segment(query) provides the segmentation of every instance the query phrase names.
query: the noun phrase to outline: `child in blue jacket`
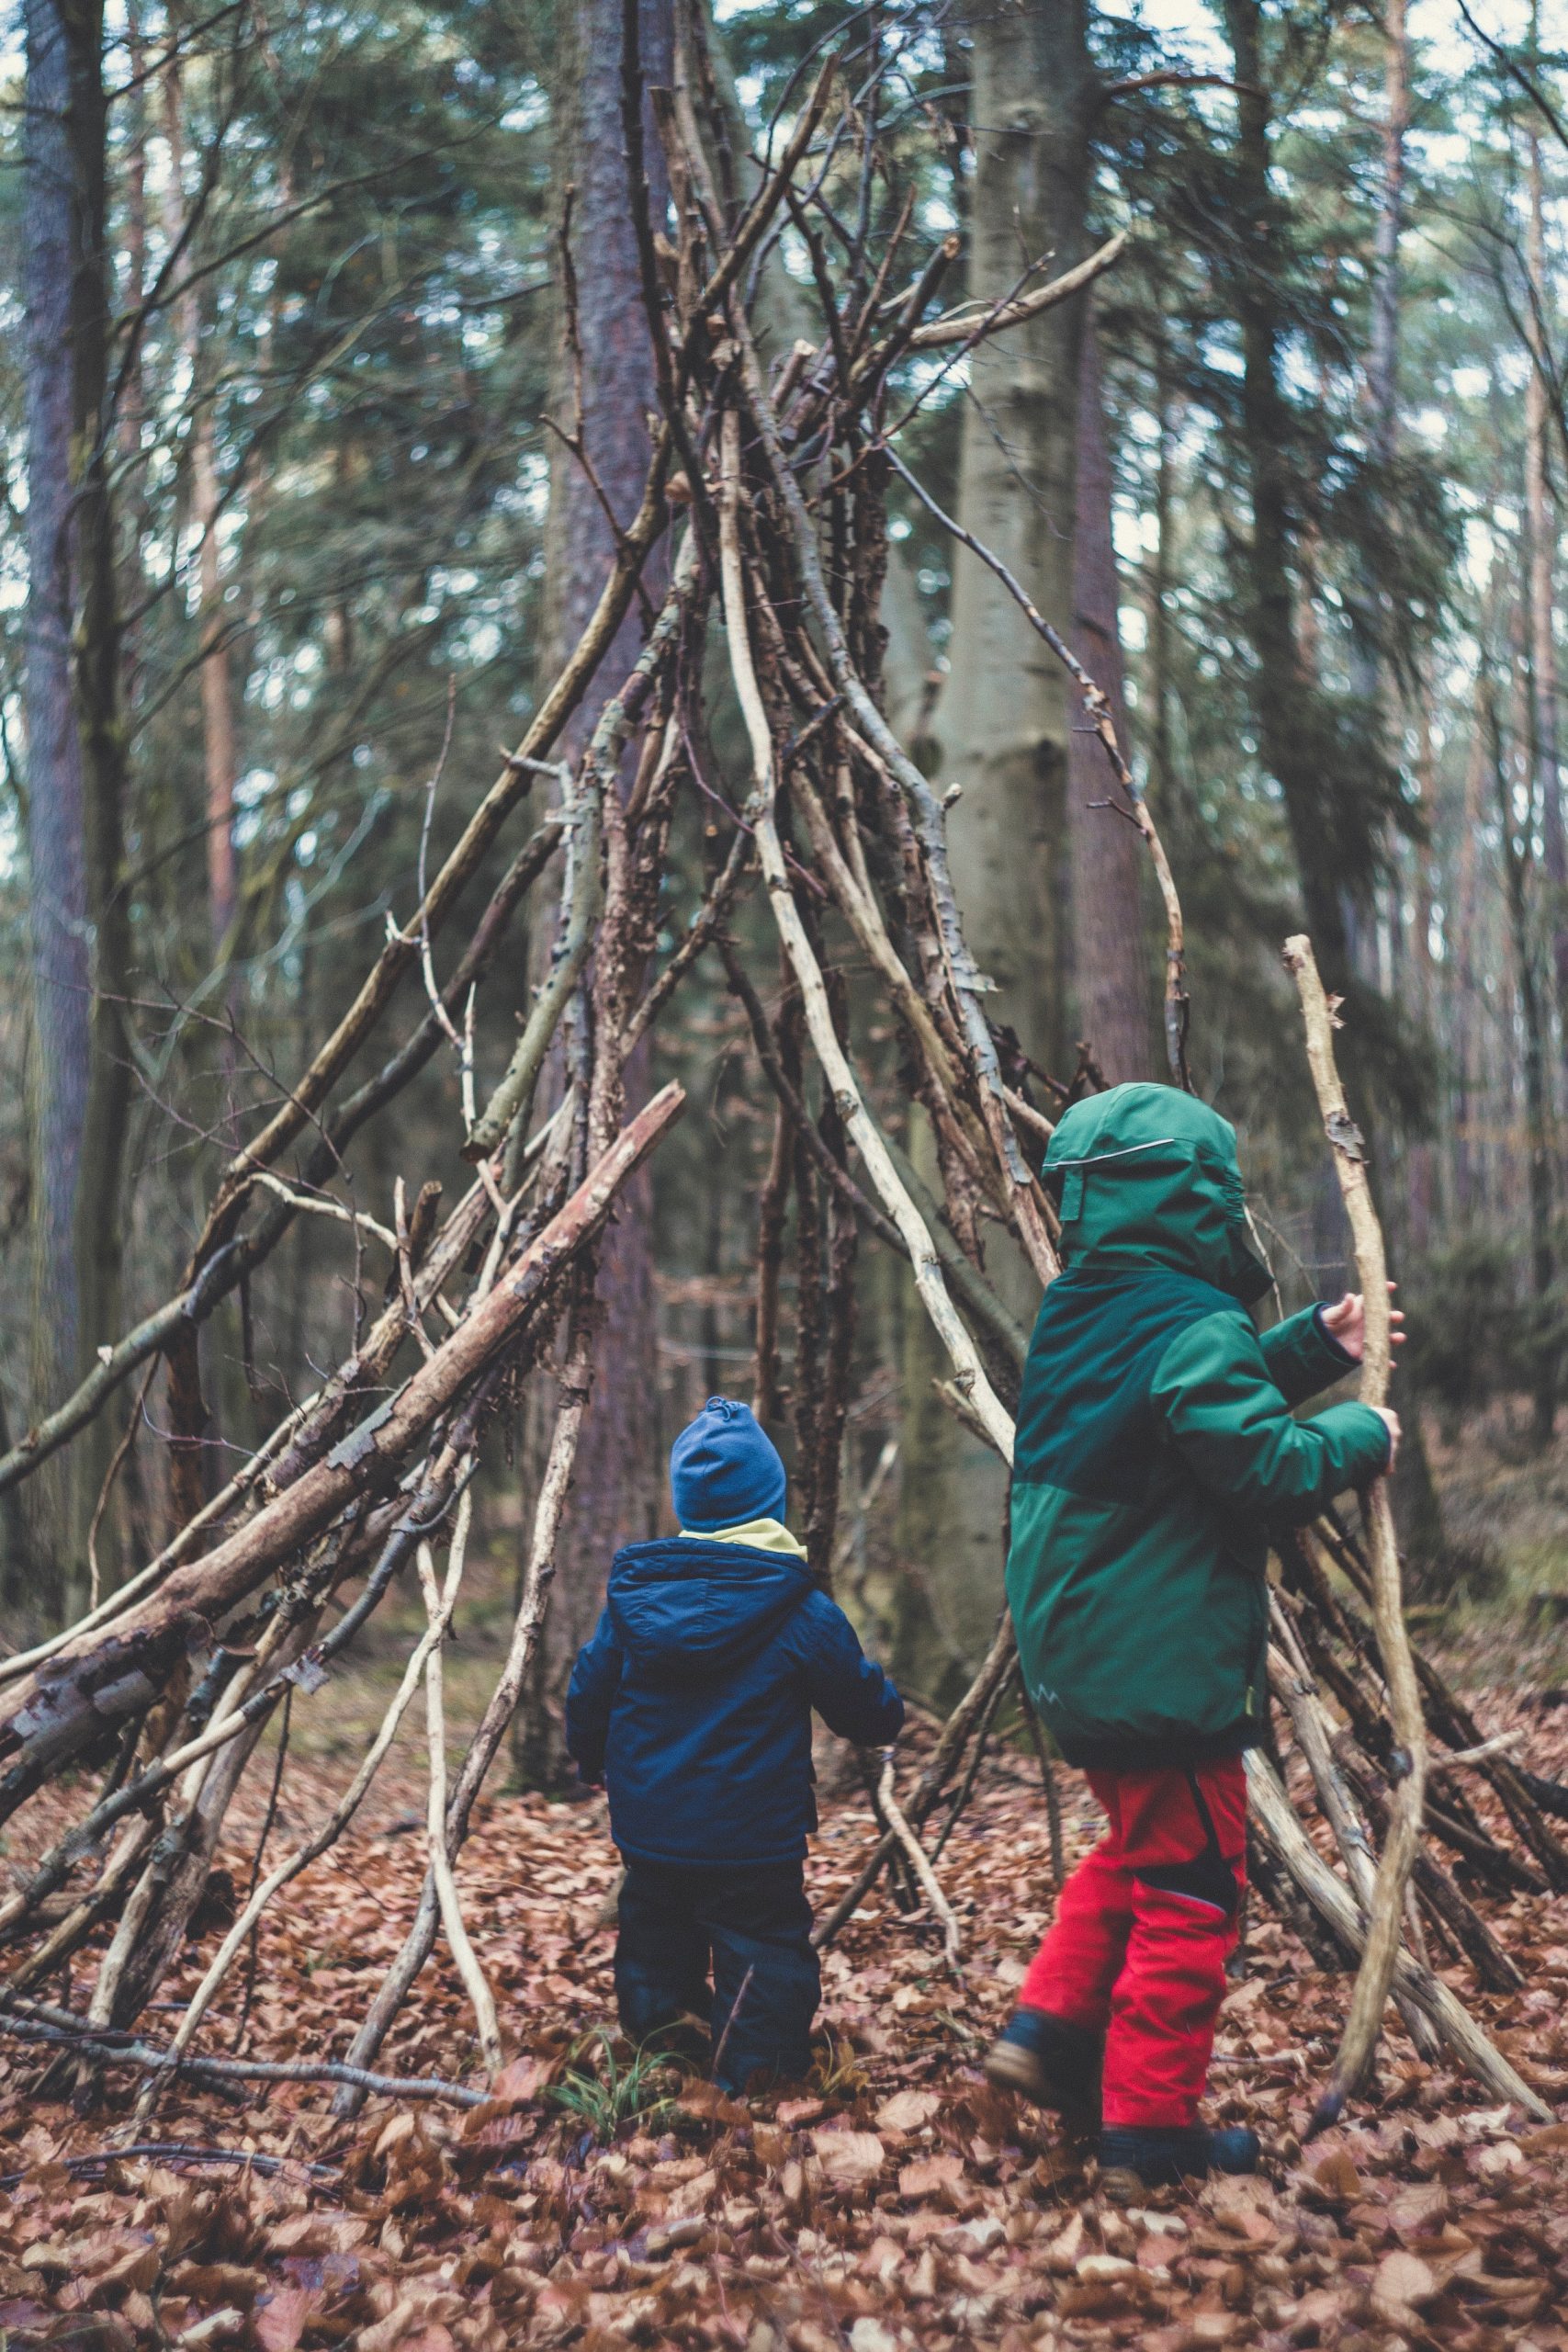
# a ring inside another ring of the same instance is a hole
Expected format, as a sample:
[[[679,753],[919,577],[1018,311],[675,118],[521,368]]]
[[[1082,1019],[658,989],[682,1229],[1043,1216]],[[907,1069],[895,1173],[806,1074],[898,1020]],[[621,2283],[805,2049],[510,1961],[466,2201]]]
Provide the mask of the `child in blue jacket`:
[[[626,1864],[615,1966],[622,2028],[638,2043],[691,2012],[710,2017],[717,2080],[736,2091],[755,2073],[803,2075],[821,1984],[803,1876],[807,1833],[817,1826],[810,1745],[813,1707],[837,1734],[863,1747],[891,1743],[903,1724],[903,1701],[879,1667],[865,1658],[850,1622],[811,1577],[803,1547],[784,1524],[787,1479],[779,1453],[745,1405],[716,1396],[674,1442],[670,1476],[680,1535],[624,1547],[612,1562],[605,1611],[573,1671],[566,1705],[566,1742],[585,1780],[606,1784],[613,1836]]]

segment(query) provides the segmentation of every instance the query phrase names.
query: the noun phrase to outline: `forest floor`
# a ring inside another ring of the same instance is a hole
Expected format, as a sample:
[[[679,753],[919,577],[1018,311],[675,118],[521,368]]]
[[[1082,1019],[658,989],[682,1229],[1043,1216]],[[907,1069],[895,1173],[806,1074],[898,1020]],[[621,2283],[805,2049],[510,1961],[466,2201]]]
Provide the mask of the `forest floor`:
[[[1445,1530],[1461,1569],[1458,1589],[1442,1609],[1437,1629],[1443,1646],[1465,1679],[1503,1679],[1498,1644],[1507,1660],[1506,1679],[1548,1690],[1568,1684],[1568,1442],[1561,1432],[1555,1444],[1542,1451],[1530,1442],[1529,1401],[1501,1400],[1455,1430],[1445,1431],[1440,1415],[1425,1415],[1428,1456],[1441,1498]]]
[[[0,2047],[0,2342],[108,2352],[167,2346],[351,2346],[357,2352],[499,2352],[505,2346],[727,2346],[746,2352],[896,2352],[896,2347],[1134,2345],[1166,2352],[1202,2346],[1568,2349],[1568,1917],[1543,1898],[1480,1899],[1529,1980],[1514,2000],[1478,1996],[1462,1970],[1451,1981],[1565,2120],[1537,2131],[1421,2061],[1395,2027],[1375,2099],[1303,2152],[1300,2136],[1339,2028],[1346,1992],[1276,1920],[1255,1909],[1220,2029],[1212,2114],[1255,2123],[1269,2150],[1264,2177],[1155,2196],[1130,2212],[1100,2199],[1087,2150],[983,2082],[979,2063],[1052,1908],[1046,1820],[1032,1761],[1004,1751],[987,1763],[941,1863],[964,1929],[963,1981],[946,1975],[935,1930],[874,1893],[826,1962],[819,2053],[812,2078],[741,2106],[703,2082],[609,2059],[593,2036],[611,2020],[609,1896],[617,1871],[602,1802],[500,1796],[480,1807],[459,1871],[468,1917],[514,2056],[485,2108],[372,2101],[357,2121],[334,2124],[320,2085],[232,2100],[179,2086],[149,2126],[133,2124],[134,2074],[111,2072],[97,2109],[78,2116],[32,2050]],[[349,1835],[279,1899],[265,1922],[243,2048],[254,2057],[341,2056],[411,1917],[423,1871],[424,1762],[417,1736],[400,1744]],[[367,1659],[295,1713],[328,1728],[296,1739],[268,1852],[277,1857],[315,1822],[384,1697],[385,1666]],[[477,2079],[472,2024],[443,1949],[379,2060],[386,2071]],[[837,1787],[826,1754],[822,1828],[809,1869],[819,1905],[844,1883],[868,1836],[864,1798]],[[1516,1694],[1476,1697],[1487,1730],[1519,1727],[1540,1769],[1568,1773],[1568,1710]],[[233,1879],[246,1884],[270,1776],[258,1765],[231,1815]],[[169,2032],[220,1932],[212,1925],[143,2023],[152,2040]],[[1063,1775],[1070,1860],[1098,1834],[1094,1804],[1076,1776]],[[207,2050],[233,2044],[244,1990],[239,1968],[199,2037]],[[43,1804],[14,1833],[8,1866],[51,1831]],[[256,2152],[263,2165],[204,2161],[190,2151]],[[459,1675],[452,1737],[465,1727]]]

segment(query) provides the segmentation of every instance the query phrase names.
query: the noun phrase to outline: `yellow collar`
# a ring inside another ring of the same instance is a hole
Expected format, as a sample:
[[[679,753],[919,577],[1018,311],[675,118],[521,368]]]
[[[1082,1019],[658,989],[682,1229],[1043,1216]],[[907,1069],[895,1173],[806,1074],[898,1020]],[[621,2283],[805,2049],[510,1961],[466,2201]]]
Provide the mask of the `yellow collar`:
[[[712,1531],[680,1530],[682,1540],[714,1541],[784,1554],[804,1558],[807,1556],[805,1547],[782,1521],[771,1517],[762,1517],[745,1522]]]

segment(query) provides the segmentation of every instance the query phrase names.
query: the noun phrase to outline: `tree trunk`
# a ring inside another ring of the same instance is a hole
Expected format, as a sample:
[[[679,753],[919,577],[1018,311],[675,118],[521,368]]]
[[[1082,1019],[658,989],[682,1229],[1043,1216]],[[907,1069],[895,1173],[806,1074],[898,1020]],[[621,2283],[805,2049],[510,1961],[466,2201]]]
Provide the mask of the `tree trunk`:
[[[1175,780],[1171,732],[1171,668],[1172,626],[1170,599],[1174,575],[1173,515],[1173,481],[1176,432],[1173,413],[1172,363],[1168,325],[1163,314],[1156,314],[1153,332],[1157,435],[1154,486],[1155,545],[1148,582],[1148,718],[1149,788],[1163,825],[1167,820]]]
[[[226,638],[217,526],[220,505],[213,389],[202,380],[203,304],[194,288],[177,305],[176,325],[189,374],[191,519],[197,536],[197,630],[202,650],[198,665],[203,744],[203,792],[195,818],[205,826],[207,918],[193,944],[198,965],[233,956],[231,932],[238,902],[233,824],[238,761],[232,676]],[[164,209],[165,233],[172,247],[186,230],[186,112],[183,64],[176,55],[164,67],[163,77],[164,120],[169,157]],[[176,1397],[176,1365],[172,1358],[170,1428],[196,1435],[207,1421],[195,1339],[184,1349],[184,1398]],[[198,1446],[171,1459],[175,1506],[186,1517],[204,1498],[206,1454]],[[240,1140],[235,1116],[238,1057],[233,1037],[220,1032],[216,1042],[223,1106],[220,1125],[231,1150]],[[232,1016],[237,1010],[231,987],[222,1000]]]
[[[1457,968],[1454,981],[1453,1054],[1456,1074],[1453,1156],[1453,1187],[1457,1220],[1461,1227],[1473,1224],[1481,1209],[1484,1181],[1484,1149],[1480,1132],[1485,1092],[1480,1067],[1478,1022],[1483,1001],[1479,845],[1483,817],[1485,779],[1488,752],[1484,724],[1478,714],[1471,734],[1463,797],[1457,886]]]
[[[1382,178],[1374,226],[1369,344],[1364,377],[1371,454],[1385,477],[1397,454],[1399,438],[1398,360],[1401,295],[1400,244],[1404,209],[1405,144],[1409,120],[1409,57],[1404,0],[1386,0],[1383,28],[1387,49],[1384,116],[1382,137]],[[1378,637],[1352,645],[1353,679],[1365,702],[1374,741],[1383,742],[1388,714]],[[1383,984],[1377,924],[1361,921],[1362,904],[1352,891],[1345,903],[1354,961],[1362,978],[1374,987]],[[1381,629],[1389,602],[1382,583],[1368,565],[1362,588]],[[1394,980],[1402,926],[1398,880],[1390,885],[1390,935],[1393,949]],[[1388,516],[1390,533],[1397,530],[1397,513]]]
[[[130,925],[123,885],[124,739],[118,712],[118,639],[107,386],[108,322],[105,244],[106,106],[101,76],[102,6],[88,0],[28,0],[25,264],[29,578],[25,693],[28,739],[28,819],[35,1023],[32,1106],[33,1408],[35,1419],[76,1381],[120,1322],[119,1177],[129,1102],[129,1062],[122,1034]],[[106,1428],[40,1482],[37,1498],[53,1566],[33,1598],[45,1608],[66,1601],[81,1577],[86,1527],[112,1437]]]
[[[1102,745],[1080,726],[1071,735],[1068,758],[1067,820],[1071,883],[1071,1000],[1079,1034],[1111,1082],[1154,1077],[1149,970],[1142,915],[1143,844],[1133,826],[1104,803],[1118,797]],[[1126,757],[1130,750],[1119,621],[1120,586],[1112,534],[1112,485],[1098,337],[1090,322],[1082,336],[1074,558],[1074,650],[1110,698],[1116,732]]]
[[[1401,288],[1399,246],[1403,223],[1406,141],[1410,111],[1409,59],[1405,0],[1385,0],[1383,30],[1389,47],[1385,74],[1385,112],[1382,134],[1382,176],[1374,234],[1372,299],[1367,371],[1371,447],[1379,462],[1386,466],[1396,454],[1398,433],[1397,365]]]
[[[1530,808],[1521,828],[1493,691],[1489,679],[1483,688],[1498,811],[1504,874],[1522,1041],[1522,1072],[1528,1146],[1528,1182],[1530,1243],[1530,1293],[1537,1321],[1532,1384],[1534,1434],[1539,1444],[1548,1444],[1553,1433],[1557,1384],[1556,1350],[1551,1329],[1555,1256],[1552,1231],[1552,1188],[1547,1025],[1530,916],[1529,877],[1535,818],[1533,772],[1529,776]]]
[[[1238,130],[1233,173],[1237,254],[1230,288],[1243,341],[1242,441],[1253,525],[1246,554],[1254,659],[1254,699],[1263,760],[1280,786],[1309,928],[1326,986],[1342,993],[1351,975],[1349,905],[1336,842],[1325,823],[1319,764],[1322,739],[1296,637],[1292,581],[1289,415],[1280,383],[1281,286],[1276,250],[1277,200],[1270,183],[1271,104],[1265,78],[1259,0],[1224,0],[1224,16],[1234,58]],[[1364,1119],[1365,1102],[1357,1100],[1357,1115]]]
[[[964,786],[949,825],[953,873],[976,955],[999,989],[998,1011],[1039,1058],[1058,1058],[1066,1042],[1063,987],[1064,817],[1071,716],[1063,672],[996,576],[963,548],[954,556],[949,677],[933,723],[942,780]],[[1081,245],[1090,86],[1082,10],[1076,0],[1023,0],[980,13],[974,22],[972,117],[976,157],[970,226],[969,295],[988,303],[1012,289],[1025,263],[1049,257],[1054,273],[1072,266]],[[975,355],[962,424],[959,519],[1007,563],[1047,617],[1071,614],[1081,303],[1066,302]]]
[[[1549,408],[1539,334],[1531,313],[1532,364],[1526,390],[1525,492],[1529,574],[1532,747],[1541,812],[1549,933],[1562,1055],[1568,1069],[1568,864],[1559,757],[1554,625],[1557,514],[1548,473]],[[1549,297],[1546,265],[1541,156],[1539,134],[1532,125],[1529,134],[1529,225],[1528,256],[1533,300],[1544,312]]]
[[[561,183],[558,219],[571,186],[570,242],[577,285],[576,329],[581,350],[580,419],[570,357],[558,371],[555,413],[577,425],[608,503],[621,525],[635,514],[650,458],[647,415],[656,403],[655,370],[644,308],[621,112],[623,38],[622,0],[581,0],[556,12],[559,70],[554,94]],[[658,1330],[651,1267],[652,1178],[643,1170],[626,1187],[604,1240],[597,1288],[606,1319],[597,1350],[593,1393],[578,1447],[573,1487],[558,1545],[555,1591],[537,1649],[533,1684],[517,1723],[514,1754],[519,1774],[531,1785],[554,1786],[568,1773],[559,1709],[576,1651],[592,1630],[614,1549],[654,1533],[660,1507]],[[610,525],[581,465],[560,449],[553,458],[544,675],[579,638],[615,553]],[[642,86],[672,82],[672,0],[638,0]],[[660,146],[645,105],[644,144],[653,227],[663,230],[669,196]],[[635,607],[604,658],[601,676],[613,692],[636,659],[641,634]],[[634,1114],[647,1095],[647,1052],[639,1050],[626,1069],[626,1114]],[[559,749],[573,761],[592,730],[598,705],[589,701]],[[530,960],[540,973],[550,948],[549,921],[536,923]],[[542,1464],[554,1403],[531,1430],[530,1457]],[[643,580],[658,594],[658,566],[649,564]]]
[[[236,755],[231,679],[224,628],[216,526],[220,503],[212,393],[201,381],[202,314],[199,298],[193,289],[179,305],[178,331],[191,376],[191,517],[198,536],[198,627],[201,644],[200,689],[203,726],[207,864],[211,950],[222,949],[235,910],[235,868],[232,832]],[[165,218],[171,243],[182,234],[186,221],[184,81],[179,59],[167,64],[164,78],[164,119],[170,161]]]
[[[961,548],[954,561],[949,674],[932,724],[934,774],[964,788],[949,825],[952,870],[971,947],[998,989],[994,1008],[1038,1061],[1058,1063],[1066,1042],[1066,916],[1069,896],[1066,811],[1071,711],[1063,672],[994,573]],[[1026,266],[1048,257],[1054,273],[1072,266],[1081,247],[1092,87],[1081,0],[1009,0],[973,17],[971,119],[976,158],[969,221],[969,295],[988,304],[1010,293]],[[975,355],[962,423],[959,519],[1006,563],[1047,617],[1071,619],[1081,304],[1070,301]],[[931,1385],[947,1368],[923,1315],[906,1322],[904,1459],[898,1547],[915,1572],[902,1589],[896,1664],[912,1686],[938,1698],[963,1686],[962,1665],[985,1652],[1000,1602],[1005,1473],[987,1447],[948,1416]],[[1032,1320],[1039,1292],[1019,1252],[999,1238],[989,1245],[990,1274],[1022,1320]],[[929,1177],[930,1141],[916,1121],[915,1158]]]

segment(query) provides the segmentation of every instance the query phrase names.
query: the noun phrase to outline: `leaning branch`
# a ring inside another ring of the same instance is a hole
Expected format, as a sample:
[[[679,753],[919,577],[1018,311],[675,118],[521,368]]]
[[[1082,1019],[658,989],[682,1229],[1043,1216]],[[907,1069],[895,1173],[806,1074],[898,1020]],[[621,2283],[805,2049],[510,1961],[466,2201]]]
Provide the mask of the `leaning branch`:
[[[1036,290],[1007,303],[987,323],[987,334],[1006,331],[1046,311],[1083,291],[1119,260],[1129,241],[1129,231],[1120,231],[1073,268]],[[975,320],[962,312],[919,326],[909,337],[909,349],[922,351],[963,342],[973,333]]]
[[[1368,1939],[1351,1892],[1317,1853],[1271,1768],[1256,1749],[1246,1758],[1250,1809],[1278,1855],[1313,1906],[1349,1951],[1362,1950]],[[1410,1957],[1395,1940],[1391,1982],[1432,2020],[1446,2045],[1493,2098],[1517,2104],[1540,2123],[1554,2120],[1551,2110],[1523,2080],[1443,1982]]]
[[[158,1591],[100,1637],[89,1637],[59,1654],[0,1710],[0,1755],[17,1758],[6,1782],[13,1789],[34,1785],[43,1770],[57,1770],[151,1702],[162,1678],[193,1636],[253,1590],[362,1496],[395,1486],[399,1466],[444,1408],[513,1340],[561,1269],[603,1226],[619,1189],[682,1114],[684,1091],[672,1081],[634,1118],[576,1193],[498,1283],[390,1400],[207,1556],[175,1571]]]
[[[895,470],[946,531],[987,566],[1002,583],[1032,626],[1071,674],[1080,692],[1082,705],[1130,805],[1107,804],[1134,825],[1150,853],[1167,919],[1167,969],[1164,1018],[1168,1061],[1174,1082],[1189,1092],[1193,1089],[1185,1052],[1190,1006],[1186,982],[1184,919],[1173,873],[1153,819],[1118,742],[1109,698],[1001,559],[939,503],[887,443],[883,448]]]
[[[1420,1842],[1427,1768],[1427,1732],[1404,1618],[1400,1563],[1386,1480],[1380,1478],[1362,1498],[1371,1577],[1371,1598],[1397,1748],[1389,1827],[1371,1896],[1366,1943],[1334,2073],[1314,2115],[1314,2132],[1334,2123],[1367,2077],[1399,1959],[1407,1891]],[[1296,978],[1305,1027],[1308,1060],[1351,1230],[1365,1312],[1365,1342],[1360,1389],[1362,1402],[1380,1407],[1386,1396],[1392,1349],[1385,1256],[1382,1231],[1369,1186],[1364,1140],[1350,1117],[1333,1050],[1334,1009],[1325,993],[1309,938],[1295,934],[1285,944],[1285,962]]]
[[[858,1151],[891,1218],[906,1242],[920,1298],[953,1362],[958,1381],[1005,1460],[1011,1460],[1012,1423],[991,1387],[973,1341],[952,1303],[934,1246],[866,1111],[858,1084],[838,1036],[819,966],[795,906],[774,815],[774,765],[771,730],[756,679],[747,627],[744,564],[739,537],[739,416],[732,410],[723,418],[720,512],[723,609],[730,667],[748,731],[752,761],[752,792],[748,808],[774,921],[802,992],[808,1028],[848,1139]]]
[[[905,1854],[933,1913],[942,1928],[946,1963],[954,1975],[958,1973],[961,1941],[957,1918],[938,1879],[932,1864],[897,1801],[894,1758],[890,1749],[886,1757],[878,1788],[878,1803],[899,1849]]]

